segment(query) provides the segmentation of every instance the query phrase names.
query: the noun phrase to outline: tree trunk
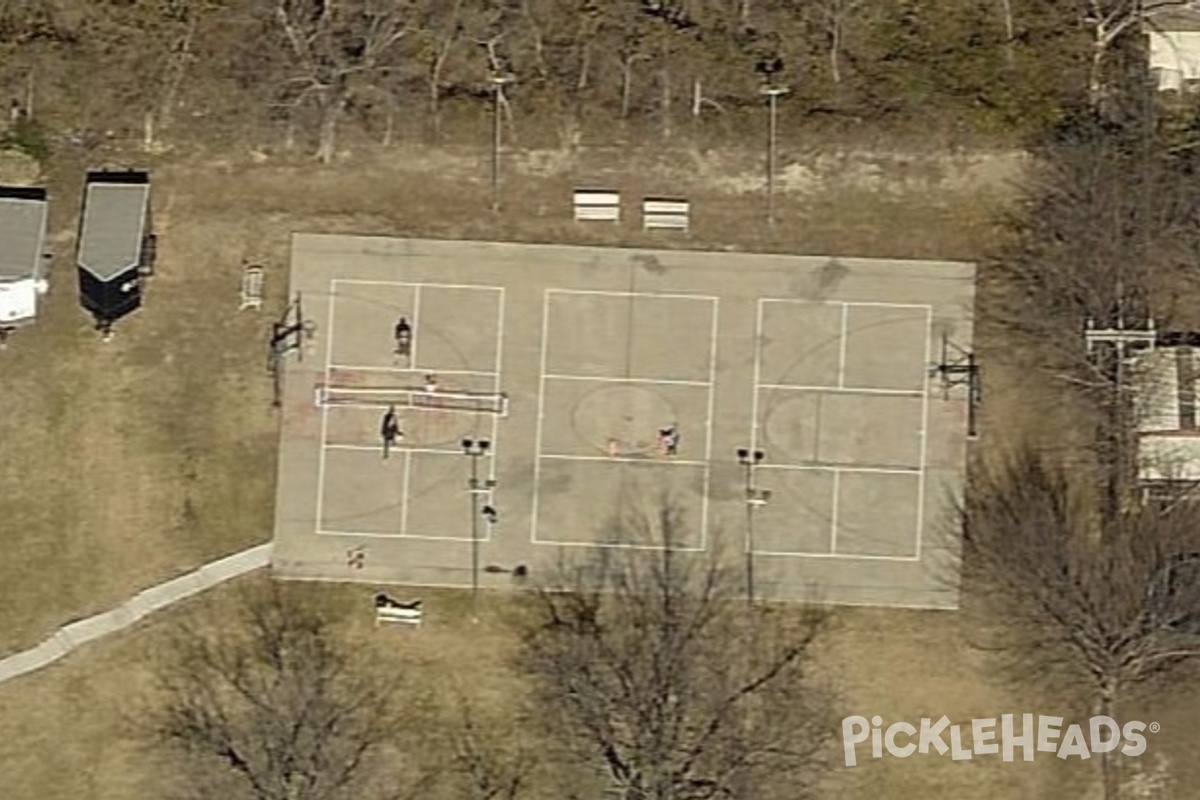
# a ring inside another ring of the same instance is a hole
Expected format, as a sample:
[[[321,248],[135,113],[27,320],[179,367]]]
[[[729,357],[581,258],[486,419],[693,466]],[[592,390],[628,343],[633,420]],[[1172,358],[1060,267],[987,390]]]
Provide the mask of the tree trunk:
[[[395,108],[393,104],[389,103],[387,108],[385,120],[385,129],[382,142],[383,147],[389,147],[392,143],[394,128]]]
[[[841,81],[840,68],[840,50],[842,42],[842,21],[839,16],[833,19],[831,24],[830,31],[831,36],[829,57],[830,61],[831,75],[832,80],[835,86],[840,85]]]
[[[1114,751],[1098,753],[1103,790],[1103,800],[1119,800],[1121,789],[1117,766],[1113,757]],[[1093,716],[1113,717],[1115,689],[1109,681],[1105,681],[1093,704]]]
[[[454,41],[453,35],[446,38],[430,66],[429,83],[430,121],[433,138],[438,139],[440,135],[440,90],[441,76],[447,59]]]
[[[1106,54],[1106,46],[1102,38],[1102,34],[1098,32],[1092,46],[1092,53],[1089,74],[1088,92],[1090,105],[1094,108],[1098,107],[1103,98],[1104,92],[1103,75],[1104,61]]]
[[[633,65],[635,58],[632,54],[625,57],[622,63],[622,87],[620,116],[623,120],[628,118],[630,109],[633,74]]]
[[[660,84],[661,96],[660,100],[661,116],[661,130],[663,139],[669,139],[671,135],[671,109],[672,95],[670,79],[670,73],[667,58],[666,46],[664,44],[663,53],[663,61],[660,71]]]
[[[325,90],[320,102],[321,116],[318,147],[315,156],[323,164],[328,165],[332,162],[336,153],[336,139],[338,122],[345,105],[346,99],[339,89],[331,88]]]
[[[1012,68],[1014,61],[1014,52],[1013,48],[1014,44],[1015,34],[1012,4],[1011,0],[1002,0],[1001,5],[1004,17],[1005,39],[1005,56],[1007,65]]]

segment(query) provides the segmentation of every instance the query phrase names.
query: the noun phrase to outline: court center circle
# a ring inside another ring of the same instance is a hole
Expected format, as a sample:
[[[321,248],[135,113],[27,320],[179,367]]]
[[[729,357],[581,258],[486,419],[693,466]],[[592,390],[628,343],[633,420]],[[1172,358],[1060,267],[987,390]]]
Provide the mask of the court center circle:
[[[653,454],[657,448],[659,430],[677,423],[676,408],[656,390],[645,387],[625,384],[609,386],[591,391],[577,402],[573,412],[572,425],[577,434],[589,447],[614,456],[641,456]]]

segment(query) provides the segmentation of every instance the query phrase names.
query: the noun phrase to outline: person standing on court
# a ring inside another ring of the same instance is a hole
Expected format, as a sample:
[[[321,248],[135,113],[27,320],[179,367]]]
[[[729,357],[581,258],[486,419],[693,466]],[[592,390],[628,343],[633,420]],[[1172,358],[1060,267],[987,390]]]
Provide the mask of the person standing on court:
[[[659,438],[660,448],[665,456],[673,456],[677,455],[678,446],[680,438],[676,424],[674,422],[669,426],[659,430]]]
[[[394,328],[395,351],[394,352],[397,357],[408,359],[411,357],[411,349],[413,333],[413,329],[406,316],[401,315]]]
[[[394,405],[389,407],[382,420],[380,433],[383,444],[383,457],[386,459],[389,455],[390,448],[396,444],[404,435],[401,429]]]

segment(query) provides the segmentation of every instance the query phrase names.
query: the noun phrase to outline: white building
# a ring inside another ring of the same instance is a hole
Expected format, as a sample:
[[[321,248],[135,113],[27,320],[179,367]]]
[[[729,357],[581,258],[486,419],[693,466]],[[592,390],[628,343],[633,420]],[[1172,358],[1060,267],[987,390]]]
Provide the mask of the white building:
[[[1160,91],[1193,91],[1200,87],[1200,11],[1193,7],[1167,10],[1151,16],[1146,25],[1148,40],[1149,69]]]
[[[44,266],[48,204],[45,189],[31,187],[0,187],[0,335],[5,335],[12,330],[33,321],[36,316],[38,300],[47,290]]]
[[[1200,429],[1197,424],[1197,392],[1200,386],[1200,349],[1187,346],[1158,347],[1139,355],[1135,365],[1135,411],[1139,442],[1138,451],[1140,481],[1149,486],[1200,481]]]

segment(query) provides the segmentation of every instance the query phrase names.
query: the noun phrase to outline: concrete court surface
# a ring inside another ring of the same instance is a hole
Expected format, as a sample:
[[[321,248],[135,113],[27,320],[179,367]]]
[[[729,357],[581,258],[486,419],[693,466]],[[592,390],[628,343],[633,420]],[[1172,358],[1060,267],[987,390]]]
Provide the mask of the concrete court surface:
[[[966,451],[966,389],[945,393],[929,369],[940,357],[943,334],[960,347],[971,347],[974,267],[968,264],[438,241],[299,234],[292,241],[291,290],[316,328],[302,360],[290,355],[286,364],[273,570],[279,577],[445,586],[507,588],[514,579],[503,571],[525,565],[532,580],[551,575],[554,565],[605,547],[653,546],[608,524],[617,508],[653,508],[665,496],[684,510],[687,528],[674,543],[680,549],[716,553],[740,570],[752,541],[755,595],[770,599],[817,599],[850,604],[956,607],[959,595],[945,580],[953,549],[944,535],[949,504],[961,493]],[[476,392],[484,411],[410,408],[431,372],[446,398]],[[394,401],[405,437],[384,459],[379,436],[381,415]],[[392,327],[401,314],[414,323],[413,351],[407,360],[394,354]],[[674,423],[681,434],[677,455],[659,453],[657,431]],[[735,455],[739,447],[763,450],[765,459],[749,476]],[[475,460],[461,453],[462,438],[488,439],[489,451]],[[747,481],[772,494],[748,514]],[[315,396],[323,385],[340,404],[317,407]],[[496,481],[473,497],[467,487],[473,467],[478,482]],[[491,525],[478,511],[493,505],[499,518]],[[507,397],[505,414],[495,413],[501,392]]]

